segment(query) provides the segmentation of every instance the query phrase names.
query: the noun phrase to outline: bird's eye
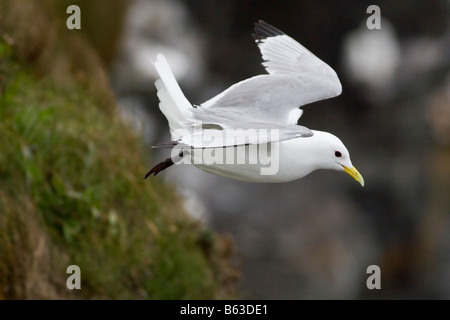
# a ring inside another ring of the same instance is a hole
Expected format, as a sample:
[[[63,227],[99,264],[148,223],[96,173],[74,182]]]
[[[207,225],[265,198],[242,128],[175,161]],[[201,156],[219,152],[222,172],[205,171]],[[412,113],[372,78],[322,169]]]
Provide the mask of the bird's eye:
[[[337,151],[335,151],[335,156],[337,157],[341,157],[342,156],[341,152]]]

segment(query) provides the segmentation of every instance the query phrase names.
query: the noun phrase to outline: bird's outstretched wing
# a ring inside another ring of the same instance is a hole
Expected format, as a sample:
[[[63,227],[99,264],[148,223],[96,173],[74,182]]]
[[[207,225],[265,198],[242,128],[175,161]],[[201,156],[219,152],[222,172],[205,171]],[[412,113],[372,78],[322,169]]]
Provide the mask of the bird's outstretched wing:
[[[340,94],[341,88],[340,82],[334,70],[328,65],[318,58],[302,45],[295,40],[278,29],[263,21],[260,20],[255,24],[253,36],[261,53],[263,60],[263,65],[269,74],[275,75],[280,74],[295,74],[307,79],[309,78],[314,81],[321,79],[326,80],[326,86],[332,87],[331,89],[337,93],[336,95]]]
[[[261,125],[267,124],[276,125],[295,125],[302,113],[300,106],[339,95],[342,90],[340,82],[334,70],[289,36],[262,20],[256,23],[253,36],[262,54],[264,65],[269,74],[255,76],[235,84],[220,94],[202,104],[197,108],[193,110],[193,118],[189,121],[218,125],[225,128],[239,128],[251,122]],[[303,131],[305,137],[308,129],[299,126],[299,130]]]

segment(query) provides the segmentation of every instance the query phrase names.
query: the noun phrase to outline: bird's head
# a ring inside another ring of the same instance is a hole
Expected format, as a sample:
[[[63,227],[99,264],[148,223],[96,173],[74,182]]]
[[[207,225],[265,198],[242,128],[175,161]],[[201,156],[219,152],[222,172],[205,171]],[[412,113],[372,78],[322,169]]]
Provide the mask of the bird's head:
[[[342,171],[348,174],[352,177],[364,187],[364,180],[362,176],[358,171],[353,165],[351,161],[349,153],[347,149],[340,139],[333,135],[326,132],[314,131],[315,142],[319,151],[321,160],[320,163],[320,169],[329,169],[333,170]]]

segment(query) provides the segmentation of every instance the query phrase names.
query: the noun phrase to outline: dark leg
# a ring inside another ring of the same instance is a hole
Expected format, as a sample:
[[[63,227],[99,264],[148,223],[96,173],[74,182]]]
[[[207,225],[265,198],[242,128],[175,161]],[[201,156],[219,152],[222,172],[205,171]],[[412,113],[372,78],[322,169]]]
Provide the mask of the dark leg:
[[[173,165],[174,163],[171,158],[168,158],[166,159],[155,166],[146,174],[144,179],[145,179],[150,175],[154,174],[155,177],[159,172],[160,172]]]

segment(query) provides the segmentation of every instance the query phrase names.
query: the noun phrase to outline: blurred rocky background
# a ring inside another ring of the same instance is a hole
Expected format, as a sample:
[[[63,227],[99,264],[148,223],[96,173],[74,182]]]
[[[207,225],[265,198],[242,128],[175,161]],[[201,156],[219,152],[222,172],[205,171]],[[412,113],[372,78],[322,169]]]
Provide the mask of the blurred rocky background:
[[[450,298],[450,2],[445,0],[377,1],[330,1],[295,0],[291,1],[249,0],[229,1],[207,0],[128,0],[119,5],[114,1],[81,1],[69,1],[80,6],[82,13],[82,30],[76,31],[90,41],[107,68],[120,111],[143,137],[142,150],[151,154],[150,167],[167,156],[167,151],[151,150],[151,144],[169,140],[168,126],[159,109],[154,84],[156,74],[151,62],[159,52],[165,54],[187,98],[194,104],[200,104],[234,83],[264,71],[259,52],[251,36],[254,22],[261,18],[287,33],[335,69],[343,84],[343,93],[339,97],[305,106],[301,123],[310,128],[332,132],[341,138],[349,149],[353,163],[365,178],[366,186],[362,188],[345,174],[321,170],[295,182],[269,185],[239,182],[205,173],[191,166],[176,166],[152,179],[163,179],[175,186],[183,197],[186,210],[208,226],[234,241],[236,265],[240,271],[239,297],[255,299],[387,299]],[[381,290],[369,290],[366,286],[368,265],[378,265],[381,269]],[[368,5],[379,5],[382,19],[380,30],[367,30]],[[115,4],[117,15],[104,13],[104,8]]]

